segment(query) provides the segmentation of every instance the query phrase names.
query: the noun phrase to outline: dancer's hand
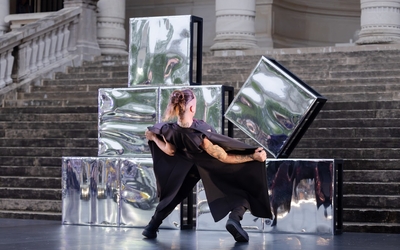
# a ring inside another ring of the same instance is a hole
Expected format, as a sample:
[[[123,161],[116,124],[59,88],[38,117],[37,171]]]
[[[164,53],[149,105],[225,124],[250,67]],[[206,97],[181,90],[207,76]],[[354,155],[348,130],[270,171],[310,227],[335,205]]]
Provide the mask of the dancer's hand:
[[[261,147],[260,147],[256,149],[252,156],[253,159],[257,161],[264,162],[267,158],[266,151]]]
[[[145,133],[146,139],[150,141],[154,141],[154,139],[156,136],[156,134],[148,130],[146,130]]]

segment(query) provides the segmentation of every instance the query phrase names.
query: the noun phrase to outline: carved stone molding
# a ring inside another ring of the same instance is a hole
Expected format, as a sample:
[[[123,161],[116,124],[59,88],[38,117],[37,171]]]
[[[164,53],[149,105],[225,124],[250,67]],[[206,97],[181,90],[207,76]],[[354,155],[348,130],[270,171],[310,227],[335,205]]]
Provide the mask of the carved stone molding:
[[[359,45],[368,44],[393,43],[400,43],[400,1],[398,0],[387,1],[371,0],[361,0],[361,30],[359,34],[359,39],[355,42]]]

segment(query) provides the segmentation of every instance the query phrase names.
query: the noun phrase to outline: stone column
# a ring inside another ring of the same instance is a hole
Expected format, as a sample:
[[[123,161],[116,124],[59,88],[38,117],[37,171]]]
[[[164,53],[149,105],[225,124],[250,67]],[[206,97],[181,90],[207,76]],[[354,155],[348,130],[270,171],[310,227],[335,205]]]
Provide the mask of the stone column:
[[[124,26],[125,24],[125,0],[99,0],[98,5],[97,33],[98,31],[97,38],[101,51],[102,55],[128,55],[127,46],[125,42],[125,34],[126,34]]]
[[[400,0],[361,0],[361,30],[359,34],[359,39],[355,42],[359,45],[368,44],[397,43],[400,43]]]
[[[273,22],[272,15],[272,6],[273,0],[256,0],[255,26],[257,45],[261,48],[273,48],[272,29]]]
[[[216,36],[214,40],[215,42],[213,46],[211,46],[210,50],[244,50],[257,48],[255,34],[255,0],[216,0]]]
[[[4,0],[0,2],[0,36],[4,34],[9,31],[9,26],[4,20],[6,16],[10,14],[10,5],[9,0]]]
[[[80,17],[76,27],[77,31],[76,33],[77,37],[76,49],[78,54],[82,55],[83,59],[91,60],[93,56],[99,56],[101,53],[97,40],[97,15],[96,13],[98,0],[64,0],[64,8],[75,7],[80,7],[81,11]]]

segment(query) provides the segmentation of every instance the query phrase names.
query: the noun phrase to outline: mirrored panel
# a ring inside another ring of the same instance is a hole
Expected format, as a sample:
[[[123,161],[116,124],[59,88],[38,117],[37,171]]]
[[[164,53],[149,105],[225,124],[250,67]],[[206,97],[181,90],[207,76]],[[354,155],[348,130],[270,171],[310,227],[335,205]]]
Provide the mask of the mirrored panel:
[[[228,221],[228,216],[221,220],[217,222],[215,222],[211,214],[206,197],[205,191],[201,180],[197,183],[196,190],[196,209],[197,207],[196,214],[196,230],[225,230],[226,232],[225,226],[227,219]],[[254,216],[251,213],[247,212],[243,215],[243,220],[240,222],[243,228],[244,229],[249,232],[262,232],[263,228],[263,219],[258,218]]]
[[[145,227],[150,220],[158,203],[157,188],[156,180],[154,175],[152,159],[150,155],[140,155],[142,156],[128,158],[116,157],[63,157],[62,162],[62,224],[106,226],[131,227]],[[163,222],[160,228],[179,229],[180,227],[181,213],[179,205]]]
[[[250,137],[263,147],[276,158],[282,157],[287,158],[293,149],[326,101],[325,99],[290,72],[274,60],[262,57],[226,111],[225,117]]]
[[[341,195],[335,196],[336,185],[341,185],[341,180],[336,179],[335,175],[337,164],[335,160],[329,159],[300,159],[286,160],[268,159],[266,163],[268,189],[273,219],[256,218],[249,213],[246,213],[241,223],[243,227],[248,230],[256,230],[271,233],[279,233],[334,234],[337,226],[335,212],[337,209],[337,200]],[[197,186],[197,218],[196,222],[198,230],[225,230],[225,225],[227,218],[217,223],[214,222],[209,210],[202,186],[200,182]]]
[[[121,226],[128,226],[143,227],[147,225],[155,211],[158,201],[156,179],[153,170],[153,162],[151,157],[147,158],[121,158],[120,172],[121,190],[120,195],[121,217]],[[161,228],[167,228],[180,229],[180,206],[178,206],[162,223]]]
[[[92,171],[94,174],[94,178],[97,185],[92,187],[96,189],[94,193],[98,195],[94,201],[96,205],[95,208],[90,211],[96,214],[92,216],[96,218],[93,223],[94,224],[102,226],[119,226],[119,208],[118,201],[119,195],[120,185],[118,177],[119,169],[119,161],[114,158],[97,158],[97,169]]]
[[[98,138],[99,148],[98,156],[113,156],[145,154],[151,153],[144,134],[147,127],[156,123],[158,114],[158,87],[149,87],[141,88],[127,88],[99,89],[99,134]]]
[[[221,133],[223,113],[224,109],[222,102],[224,97],[222,87],[221,85],[206,85],[202,86],[187,86],[193,91],[196,96],[197,100],[197,105],[195,117],[196,119],[203,120],[215,128],[217,132]],[[169,99],[172,92],[177,89],[181,89],[183,87],[160,87],[160,115],[159,120],[162,121],[162,116],[168,104]]]
[[[271,221],[267,220],[265,224],[265,232],[282,232],[334,234],[334,201],[333,197],[335,184],[334,180],[335,164],[333,160],[269,160],[267,163],[267,180],[270,196],[271,208],[275,218]]]
[[[96,158],[87,158],[76,157],[72,158],[63,158],[62,165],[62,224],[74,224],[89,225],[92,223],[91,210],[92,207],[91,196],[95,195],[91,187],[91,169],[95,168],[97,164]]]
[[[190,67],[191,43],[191,15],[184,15],[182,16],[166,16],[156,17],[130,18],[130,33],[129,56],[129,87],[140,85],[190,85],[189,80]]]

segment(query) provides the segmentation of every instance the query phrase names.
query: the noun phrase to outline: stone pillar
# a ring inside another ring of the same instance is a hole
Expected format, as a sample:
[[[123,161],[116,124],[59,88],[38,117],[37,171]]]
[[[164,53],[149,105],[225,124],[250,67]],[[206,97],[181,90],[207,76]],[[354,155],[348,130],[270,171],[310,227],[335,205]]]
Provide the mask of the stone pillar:
[[[97,33],[98,31],[97,38],[101,51],[102,55],[128,55],[127,46],[125,42],[125,34],[126,34],[124,26],[125,24],[125,0],[99,0],[98,5]]]
[[[216,36],[214,40],[215,42],[213,46],[211,46],[210,50],[244,50],[257,48],[255,34],[255,0],[216,0]]]
[[[76,48],[78,54],[82,55],[84,60],[91,60],[93,56],[99,56],[101,53],[97,40],[97,15],[96,13],[98,0],[64,0],[64,8],[75,7],[80,7],[81,11],[78,24],[76,28],[77,39]]]
[[[10,14],[10,5],[9,0],[4,0],[0,2],[0,36],[4,34],[9,31],[9,26],[4,20],[6,16]]]
[[[273,48],[272,29],[273,22],[272,7],[273,0],[256,0],[255,26],[257,45],[261,48]]]
[[[359,34],[359,38],[355,43],[359,45],[366,44],[400,43],[400,0],[361,0],[361,30]]]

